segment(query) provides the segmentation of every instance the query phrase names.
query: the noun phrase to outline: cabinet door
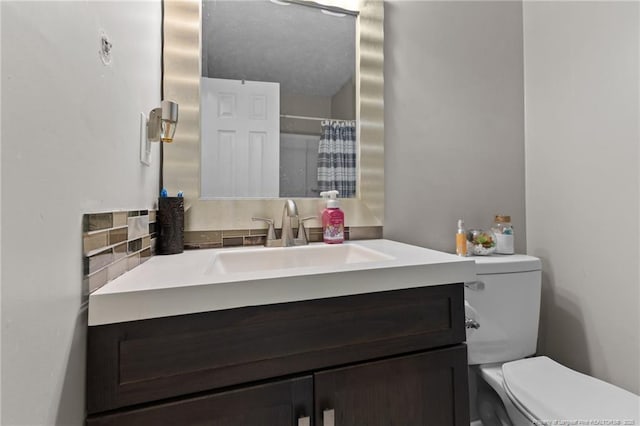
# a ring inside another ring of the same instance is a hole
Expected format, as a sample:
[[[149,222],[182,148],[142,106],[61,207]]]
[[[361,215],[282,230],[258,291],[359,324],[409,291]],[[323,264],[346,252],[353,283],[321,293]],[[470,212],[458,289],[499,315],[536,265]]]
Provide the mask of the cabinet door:
[[[235,390],[181,400],[105,415],[91,417],[87,419],[87,426],[139,426],[148,425],[159,426],[164,425],[189,426],[287,426],[310,425],[310,419],[313,414],[313,380],[310,375],[261,385],[242,388]]]
[[[330,370],[315,374],[314,380],[316,405],[315,412],[316,426],[421,426],[469,425],[467,364],[466,345],[459,345],[454,347]]]

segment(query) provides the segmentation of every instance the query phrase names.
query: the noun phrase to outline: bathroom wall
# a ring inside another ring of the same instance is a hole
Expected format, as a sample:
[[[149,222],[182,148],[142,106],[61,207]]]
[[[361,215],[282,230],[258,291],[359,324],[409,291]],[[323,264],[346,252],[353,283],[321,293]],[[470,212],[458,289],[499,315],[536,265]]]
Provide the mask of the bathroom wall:
[[[311,135],[282,133],[280,137],[280,186],[279,188],[281,197],[319,197],[319,193],[317,175],[318,153],[320,135]]]
[[[511,215],[516,234],[516,250],[523,253],[525,245],[522,7],[521,2],[457,1],[391,1],[385,3],[385,172],[386,191],[384,237],[451,252],[455,249],[454,237],[457,218],[464,218],[467,227],[489,227],[497,213]]]
[[[158,147],[153,148],[153,168],[142,166],[139,161],[139,112],[147,113],[160,102],[160,48],[161,2],[0,2],[2,51],[1,87],[2,117],[2,247],[2,419],[2,425],[82,425],[84,414],[86,311],[82,296],[82,213],[116,210],[152,209],[158,187]],[[104,66],[98,54],[100,30],[107,32],[113,45],[112,65]]]
[[[331,99],[331,118],[346,120],[355,120],[356,116],[355,107],[356,94],[355,79],[350,79],[341,87],[339,91],[335,93]]]
[[[2,138],[0,129],[0,424],[2,421],[2,385],[1,381],[2,373],[2,333],[1,322],[2,300],[2,234],[1,230],[2,216],[2,187],[1,183],[2,171],[2,154],[1,144]],[[2,71],[0,66],[0,98],[1,100],[2,88]],[[2,20],[2,8],[0,5],[0,34],[1,36]],[[2,103],[0,99],[0,127],[1,129],[2,115]],[[2,44],[0,39],[0,58],[2,58]]]
[[[287,115],[307,116],[314,117],[331,117],[332,105],[332,98],[327,96],[300,95],[298,94],[281,94],[280,101],[280,113]],[[315,120],[305,120],[286,118],[280,118],[280,129],[281,133],[307,134],[320,135],[321,131],[320,122]]]
[[[524,49],[525,65],[527,250],[543,260],[543,293],[539,350],[567,366],[611,382],[636,393],[640,393],[640,344],[639,213],[640,31],[640,4],[636,2],[526,2],[524,8]]]

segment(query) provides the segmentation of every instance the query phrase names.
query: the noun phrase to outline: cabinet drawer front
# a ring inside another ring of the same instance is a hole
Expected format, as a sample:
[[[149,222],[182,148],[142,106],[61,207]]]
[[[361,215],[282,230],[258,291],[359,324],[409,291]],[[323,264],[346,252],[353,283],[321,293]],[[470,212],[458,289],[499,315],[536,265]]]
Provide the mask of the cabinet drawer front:
[[[459,343],[465,339],[463,297],[463,286],[455,284],[263,306],[90,327],[88,354],[88,412],[92,413],[196,392],[402,353]]]
[[[230,426],[271,426],[294,425],[302,418],[309,418],[313,413],[313,380],[310,375],[236,390],[186,399],[127,411],[88,418],[86,426],[138,426],[151,425],[155,426],[184,425],[194,426],[201,425]]]

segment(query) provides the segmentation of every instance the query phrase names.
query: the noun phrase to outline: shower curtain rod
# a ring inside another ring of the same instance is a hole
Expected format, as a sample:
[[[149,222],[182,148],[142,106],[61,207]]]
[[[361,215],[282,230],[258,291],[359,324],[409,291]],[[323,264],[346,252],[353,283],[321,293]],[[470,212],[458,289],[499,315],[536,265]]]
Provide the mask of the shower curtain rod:
[[[359,15],[359,12],[342,8],[335,6],[331,6],[317,3],[312,1],[304,0],[283,0],[282,3],[290,3],[304,6],[318,9],[328,11],[328,12],[340,15],[350,15],[356,17]]]
[[[313,117],[309,116],[289,115],[285,114],[281,114],[279,118],[298,119],[304,120],[321,121],[327,120],[348,121],[356,121],[354,120],[350,120],[331,118]]]

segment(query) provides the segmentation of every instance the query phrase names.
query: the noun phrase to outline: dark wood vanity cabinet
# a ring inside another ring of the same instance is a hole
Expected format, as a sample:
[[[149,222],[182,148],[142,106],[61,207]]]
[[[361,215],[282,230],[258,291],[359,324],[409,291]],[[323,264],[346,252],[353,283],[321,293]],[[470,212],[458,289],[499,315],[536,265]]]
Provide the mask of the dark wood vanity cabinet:
[[[299,419],[310,418],[313,410],[313,376],[303,376],[290,379],[273,381],[269,383],[220,392],[168,402],[156,404],[131,410],[121,411],[108,415],[89,417],[88,425],[117,425],[121,426],[172,425],[258,426],[297,425]]]
[[[467,371],[462,284],[444,285],[236,309],[89,327],[87,387],[87,425],[121,425],[312,426],[469,425]]]
[[[442,349],[319,372],[314,375],[315,413],[316,425],[322,425],[323,414],[325,410],[333,410],[336,425],[350,426],[373,425],[416,425],[469,425],[466,350],[464,345]]]

